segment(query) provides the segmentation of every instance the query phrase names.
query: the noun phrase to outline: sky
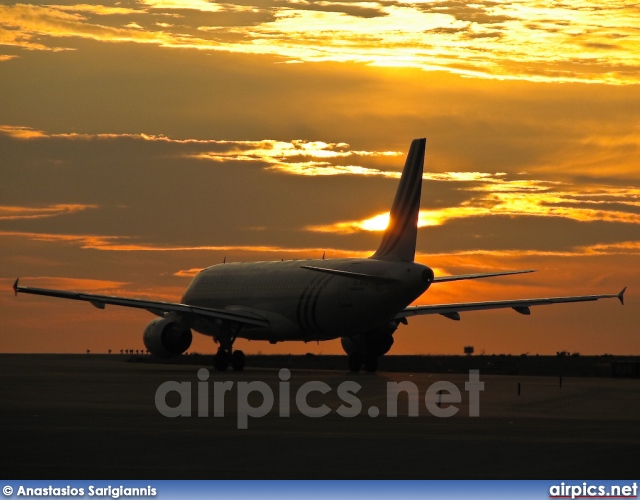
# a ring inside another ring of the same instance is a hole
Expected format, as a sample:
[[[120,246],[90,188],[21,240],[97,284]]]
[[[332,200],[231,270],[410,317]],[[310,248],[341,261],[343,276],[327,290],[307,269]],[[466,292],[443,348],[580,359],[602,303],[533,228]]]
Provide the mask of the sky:
[[[428,137],[416,260],[432,267],[437,275],[535,268],[536,274],[436,284],[415,303],[424,304],[617,292],[628,285],[624,308],[616,300],[533,308],[529,318],[508,310],[464,313],[458,323],[437,315],[416,318],[398,329],[391,354],[461,354],[471,344],[479,354],[553,354],[563,350],[585,354],[640,354],[640,7],[632,1],[563,2],[513,1],[379,1],[243,0],[231,4],[202,0],[152,0],[85,3],[53,0],[49,3],[1,3],[0,8],[0,245],[0,352],[101,352],[143,348],[142,331],[153,317],[144,311],[108,306],[103,312],[86,303],[26,295],[14,297],[11,286],[17,276],[23,285],[177,301],[198,269],[221,262],[342,257],[367,257],[376,249],[411,139]],[[340,342],[270,344],[239,340],[235,347],[250,353],[342,353]],[[210,338],[196,334],[191,352],[216,352]]]

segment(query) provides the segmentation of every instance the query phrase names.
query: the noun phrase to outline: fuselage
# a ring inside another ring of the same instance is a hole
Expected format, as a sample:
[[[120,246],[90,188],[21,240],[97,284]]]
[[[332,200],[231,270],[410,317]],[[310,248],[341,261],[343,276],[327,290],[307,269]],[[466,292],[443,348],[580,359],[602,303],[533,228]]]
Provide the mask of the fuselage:
[[[413,262],[393,262],[370,259],[325,259],[286,261],[220,264],[203,269],[193,280],[182,298],[182,303],[209,308],[241,311],[268,319],[271,328],[244,327],[237,333],[238,337],[276,342],[287,340],[325,340],[362,333],[394,320],[395,315],[427,290],[433,280],[433,272],[426,266]],[[216,324],[203,320],[196,320],[191,327],[203,334],[217,336]],[[304,268],[302,266],[345,271],[379,278],[358,279]]]

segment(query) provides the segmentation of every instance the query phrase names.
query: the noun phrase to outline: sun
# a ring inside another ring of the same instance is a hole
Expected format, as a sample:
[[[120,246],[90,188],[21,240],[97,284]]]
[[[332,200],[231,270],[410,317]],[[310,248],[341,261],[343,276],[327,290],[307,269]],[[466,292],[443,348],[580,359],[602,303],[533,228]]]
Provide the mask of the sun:
[[[389,213],[382,213],[384,214],[379,214],[371,218],[361,221],[358,225],[363,229],[369,231],[384,231],[387,227],[389,223]]]

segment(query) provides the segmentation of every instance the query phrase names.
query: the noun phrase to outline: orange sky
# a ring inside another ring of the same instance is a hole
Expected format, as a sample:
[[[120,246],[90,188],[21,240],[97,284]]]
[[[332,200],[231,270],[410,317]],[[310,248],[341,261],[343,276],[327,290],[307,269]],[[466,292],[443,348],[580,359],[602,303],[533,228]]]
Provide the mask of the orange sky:
[[[222,261],[268,260],[369,255],[376,247],[411,139],[428,137],[417,259],[443,274],[508,269],[538,269],[530,275],[435,285],[418,303],[435,303],[615,292],[628,285],[625,308],[614,301],[533,308],[531,318],[508,311],[466,313],[458,323],[439,316],[414,319],[396,332],[393,353],[461,353],[464,345],[474,345],[477,353],[554,353],[560,350],[585,353],[640,354],[638,293],[640,245],[640,11],[631,1],[574,2],[552,6],[535,2],[339,2],[247,0],[230,4],[204,1],[152,0],[80,4],[69,2],[0,5],[0,262],[1,352],[98,352],[142,347],[142,330],[151,317],[148,313],[31,296],[12,297],[11,284],[18,275],[28,285],[178,301],[195,270]],[[237,346],[250,353],[341,353],[339,341],[319,345],[251,343],[239,340]],[[198,335],[191,350],[214,353],[210,339]]]

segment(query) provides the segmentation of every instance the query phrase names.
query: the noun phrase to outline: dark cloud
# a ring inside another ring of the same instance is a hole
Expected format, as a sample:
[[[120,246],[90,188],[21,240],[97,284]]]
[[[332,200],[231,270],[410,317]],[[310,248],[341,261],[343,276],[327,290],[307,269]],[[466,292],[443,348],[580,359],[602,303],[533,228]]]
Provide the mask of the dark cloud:
[[[588,48],[600,50],[615,50],[619,48],[619,47],[613,44],[608,43],[596,42],[585,42],[583,45]]]
[[[510,16],[491,13],[491,8],[498,4],[494,2],[482,2],[482,4],[470,4],[464,1],[447,0],[443,1],[430,2],[426,4],[422,4],[418,7],[425,12],[449,14],[459,21],[481,24],[497,24],[506,22],[515,19]]]
[[[484,33],[468,33],[464,36],[469,39],[478,39],[487,38],[498,39],[503,37],[503,33],[499,32],[488,32]]]
[[[467,27],[461,28],[453,27],[449,28],[445,27],[439,27],[441,28],[436,28],[428,30],[427,31],[427,32],[435,34],[452,35],[467,32],[469,28]]]
[[[583,222],[553,217],[528,217],[490,216],[454,220],[444,225],[420,229],[420,251],[427,253],[440,253],[449,254],[480,249],[491,251],[508,251],[567,252],[577,251],[581,247],[588,247],[604,242],[612,244],[628,241],[637,241],[638,226],[634,224],[618,224],[603,222]]]
[[[364,7],[363,2],[355,1],[333,2],[321,0],[321,1],[292,2],[287,0],[276,0],[274,4],[284,6],[291,9],[300,10],[306,10],[328,12],[337,12],[346,14],[352,16],[368,19],[380,17],[384,17],[388,15],[383,9],[369,6]],[[368,5],[375,5],[376,2],[372,2]]]

